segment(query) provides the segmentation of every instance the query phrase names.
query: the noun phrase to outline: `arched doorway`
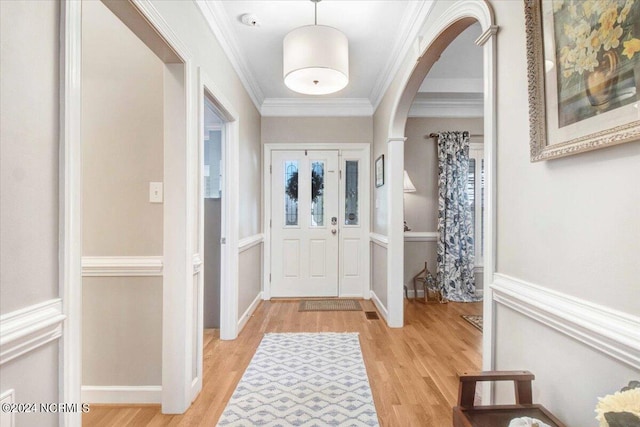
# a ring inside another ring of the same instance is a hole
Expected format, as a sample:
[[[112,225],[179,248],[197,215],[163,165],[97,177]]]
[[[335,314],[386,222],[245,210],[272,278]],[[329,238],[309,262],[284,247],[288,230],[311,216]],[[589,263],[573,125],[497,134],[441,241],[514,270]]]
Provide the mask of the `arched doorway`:
[[[485,176],[485,206],[484,217],[485,231],[484,254],[484,300],[483,369],[490,370],[493,366],[493,321],[492,298],[490,286],[495,268],[495,202],[496,198],[495,183],[496,127],[495,36],[498,28],[494,24],[493,13],[488,3],[469,0],[464,0],[454,3],[441,4],[442,10],[429,15],[435,18],[425,20],[419,41],[417,61],[402,71],[401,83],[397,87],[388,118],[387,152],[388,160],[388,205],[387,228],[388,244],[387,248],[388,320],[391,327],[398,327],[403,325],[403,270],[392,267],[404,264],[403,207],[403,185],[405,128],[410,108],[420,86],[434,64],[449,44],[468,27],[476,22],[480,24],[482,33],[475,43],[483,48]],[[489,389],[483,391],[483,396],[489,396]]]

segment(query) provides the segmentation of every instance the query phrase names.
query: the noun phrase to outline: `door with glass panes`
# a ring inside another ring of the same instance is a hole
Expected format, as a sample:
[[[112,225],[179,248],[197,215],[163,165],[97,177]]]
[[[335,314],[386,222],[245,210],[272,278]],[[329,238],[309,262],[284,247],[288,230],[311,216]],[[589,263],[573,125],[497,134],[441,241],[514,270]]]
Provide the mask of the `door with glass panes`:
[[[272,151],[271,188],[271,256],[272,260],[271,297],[284,297],[338,296],[339,240],[338,204],[339,198],[339,158],[337,150]]]

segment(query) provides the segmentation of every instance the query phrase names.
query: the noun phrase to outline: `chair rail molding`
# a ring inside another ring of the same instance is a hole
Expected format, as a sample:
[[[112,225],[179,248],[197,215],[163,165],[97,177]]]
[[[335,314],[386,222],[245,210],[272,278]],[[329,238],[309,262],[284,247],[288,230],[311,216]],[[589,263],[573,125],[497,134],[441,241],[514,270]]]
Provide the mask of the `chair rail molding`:
[[[439,236],[438,232],[422,232],[404,231],[404,238],[405,242],[436,242]]]
[[[248,250],[264,242],[265,235],[262,232],[257,234],[240,239],[238,243],[238,252],[240,253]]]
[[[383,235],[378,233],[372,233],[374,232],[370,233],[370,241],[375,244],[384,248],[387,248],[388,242],[388,236]]]
[[[123,256],[119,257],[111,256],[86,256],[82,258],[82,275],[85,277],[120,277],[143,276],[163,276],[163,256]]]
[[[640,317],[619,311],[502,274],[496,273],[491,288],[493,292],[493,300],[520,313],[552,328],[616,359],[636,369],[640,369]]]
[[[57,298],[29,306],[0,316],[0,365],[23,355],[62,336],[62,326],[66,317],[62,310],[62,300]]]

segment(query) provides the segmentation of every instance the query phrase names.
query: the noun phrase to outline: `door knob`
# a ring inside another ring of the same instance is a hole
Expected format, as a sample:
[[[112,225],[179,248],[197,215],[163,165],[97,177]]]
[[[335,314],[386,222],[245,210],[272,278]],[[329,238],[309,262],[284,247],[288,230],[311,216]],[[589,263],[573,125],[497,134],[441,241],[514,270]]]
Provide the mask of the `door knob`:
[[[337,230],[336,229],[332,229],[331,232],[334,236],[337,232]]]

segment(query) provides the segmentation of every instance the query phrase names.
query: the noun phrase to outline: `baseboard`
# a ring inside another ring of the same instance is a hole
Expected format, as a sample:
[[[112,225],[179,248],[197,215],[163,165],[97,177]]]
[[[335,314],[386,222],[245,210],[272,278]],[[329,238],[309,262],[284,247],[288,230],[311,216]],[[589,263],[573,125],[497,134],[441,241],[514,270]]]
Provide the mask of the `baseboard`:
[[[162,404],[162,386],[82,386],[82,401],[91,404]]]
[[[530,283],[505,275],[496,273],[491,288],[494,301],[550,327],[591,347],[635,368],[640,370],[640,317],[619,311]]]
[[[372,289],[371,292],[371,298],[379,312],[387,323],[388,323],[388,311],[384,306],[378,297]]]
[[[66,317],[62,312],[62,300],[58,298],[29,306],[0,316],[0,365],[23,355],[62,336],[62,324]]]
[[[245,312],[241,316],[238,321],[238,334],[240,333],[250,318],[262,299],[262,292],[260,292],[252,302]]]
[[[418,290],[414,292],[414,290],[410,288],[407,289],[407,294],[408,298],[414,298],[416,293],[419,298],[424,298],[424,290],[422,289],[418,289]]]

